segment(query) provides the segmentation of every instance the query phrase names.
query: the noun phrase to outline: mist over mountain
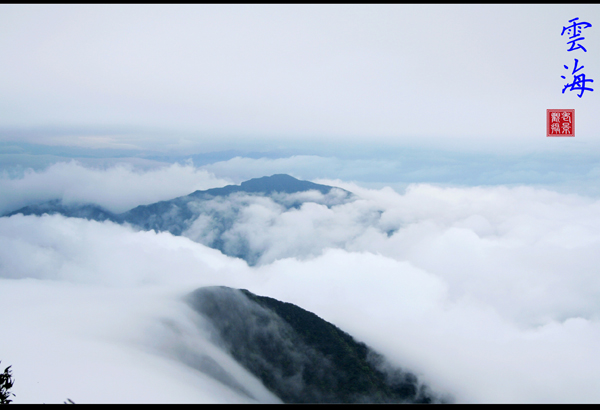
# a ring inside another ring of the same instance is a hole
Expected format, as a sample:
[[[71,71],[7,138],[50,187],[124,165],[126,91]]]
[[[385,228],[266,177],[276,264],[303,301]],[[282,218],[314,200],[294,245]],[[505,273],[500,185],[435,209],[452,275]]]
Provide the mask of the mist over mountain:
[[[188,295],[187,300],[192,307],[210,321],[216,335],[215,342],[225,347],[237,361],[261,380],[266,387],[287,403],[431,403],[440,401],[414,374],[386,364],[384,358],[363,343],[357,342],[353,337],[314,314],[292,304],[279,301],[273,298],[259,296],[247,291],[220,286],[200,288]]]
[[[239,185],[231,185],[220,188],[215,188],[203,191],[196,191],[186,196],[153,204],[139,206],[116,217],[115,222],[126,222],[146,230],[168,231],[175,235],[181,235],[203,212],[208,210],[203,203],[209,201],[230,196],[237,193],[249,195],[268,196],[277,203],[288,209],[293,207],[297,208],[303,203],[312,199],[299,197],[290,201],[286,201],[287,196],[278,194],[294,194],[309,191],[317,191],[324,195],[329,194],[332,189],[336,189],[338,193],[333,203],[340,203],[349,198],[351,194],[347,191],[329,186],[317,184],[307,181],[302,181],[287,175],[280,174],[267,177],[257,178],[246,181]],[[226,226],[232,222],[222,213],[218,212],[210,216],[219,220],[222,225]]]
[[[254,192],[242,192],[241,185],[225,190],[226,195],[205,194],[212,188],[230,182],[186,164],[145,171],[128,167],[88,168],[76,163],[64,163],[2,181],[1,205],[4,212],[29,206],[21,212],[0,218],[0,307],[10,314],[1,321],[9,336],[0,338],[0,349],[15,370],[17,402],[103,402],[272,403],[284,397],[258,370],[262,367],[284,375],[283,360],[258,364],[235,354],[209,316],[197,314],[184,297],[200,287],[227,286],[293,304],[338,327],[385,357],[384,374],[395,380],[389,369],[401,369],[399,380],[415,386],[407,374],[417,375],[416,386],[431,386],[432,392],[448,392],[460,403],[520,403],[597,402],[600,279],[597,275],[600,203],[593,198],[530,187],[448,187],[414,183],[401,192],[389,188],[371,189],[344,180],[314,180],[328,188],[283,192],[258,186]],[[330,354],[303,339],[308,335],[287,322],[286,310],[271,309],[265,301],[260,310],[249,302],[245,321],[259,325],[265,314],[299,351],[315,349],[307,358]],[[163,201],[167,206],[159,212],[141,216],[139,222],[151,222],[161,229],[147,229],[116,218],[137,208],[145,210]],[[309,389],[315,397],[329,397],[326,378]],[[278,388],[296,395],[291,379],[283,377]],[[261,353],[260,337],[241,343]],[[301,320],[303,329],[312,329],[311,320]],[[174,236],[169,229],[177,227],[182,233]],[[283,341],[276,351],[288,352]],[[193,216],[186,223],[184,208]],[[285,323],[271,317],[275,312]]]
[[[40,216],[46,214],[50,215],[59,214],[68,217],[83,218],[89,220],[103,221],[106,220],[117,221],[119,216],[97,205],[91,204],[66,204],[60,199],[55,199],[38,204],[30,205],[9,213],[3,216],[10,216],[18,214],[29,215],[35,215]]]
[[[17,214],[30,215],[56,214],[99,221],[109,220],[116,223],[126,223],[143,230],[167,231],[174,235],[185,235],[196,241],[219,250],[228,255],[243,259],[252,265],[256,264],[262,253],[251,250],[244,240],[232,241],[222,236],[230,230],[244,209],[262,197],[267,197],[284,210],[297,209],[305,202],[312,202],[330,206],[343,203],[352,199],[352,194],[340,188],[299,180],[286,174],[278,174],[270,176],[252,179],[239,184],[205,190],[198,190],[188,195],[147,205],[141,205],[123,213],[116,214],[96,204],[86,204],[66,203],[60,199],[53,200],[27,206],[7,214],[9,216]],[[198,223],[194,224],[202,216],[200,223],[205,225],[199,234]],[[222,206],[226,204],[237,204],[233,206]]]

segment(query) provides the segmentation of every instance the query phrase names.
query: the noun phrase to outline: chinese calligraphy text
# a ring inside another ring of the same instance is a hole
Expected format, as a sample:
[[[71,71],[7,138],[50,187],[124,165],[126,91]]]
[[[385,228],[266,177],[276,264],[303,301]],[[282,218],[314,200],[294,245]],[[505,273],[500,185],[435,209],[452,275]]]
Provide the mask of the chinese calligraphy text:
[[[587,53],[587,49],[580,43],[586,38],[581,35],[583,30],[593,26],[587,22],[580,22],[578,17],[569,20],[570,25],[562,28],[561,36],[567,35],[569,39],[567,43],[569,45],[568,52],[582,50]],[[579,91],[578,97],[582,98],[584,91],[594,91],[591,87],[586,86],[586,83],[591,83],[595,80],[586,78],[586,76],[582,71],[585,67],[579,64],[579,59],[574,58],[574,63],[570,75],[572,75],[572,82],[568,83],[563,87],[562,91],[563,95],[567,91]],[[564,65],[564,69],[569,69],[569,65]],[[567,79],[564,75],[560,78]]]

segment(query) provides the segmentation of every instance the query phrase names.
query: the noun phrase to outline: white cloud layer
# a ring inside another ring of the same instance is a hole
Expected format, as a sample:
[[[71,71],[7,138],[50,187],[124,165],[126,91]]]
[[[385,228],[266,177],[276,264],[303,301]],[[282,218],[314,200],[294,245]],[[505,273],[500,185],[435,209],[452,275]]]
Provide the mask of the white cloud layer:
[[[219,285],[238,287],[296,304],[321,316],[383,353],[393,363],[411,369],[440,390],[451,393],[459,402],[598,402],[600,322],[600,280],[597,275],[600,216],[600,202],[590,198],[528,187],[444,188],[423,184],[411,185],[403,195],[389,189],[369,190],[349,182],[320,180],[354,192],[358,198],[352,202],[328,206],[312,201],[289,211],[268,199],[256,199],[243,209],[228,235],[242,237],[263,253],[259,264],[251,269],[241,260],[230,258],[185,237],[175,237],[167,233],[139,232],[120,225],[53,216],[0,218],[0,308],[7,313],[1,323],[7,337],[0,338],[1,363],[14,365],[16,402],[62,402],[68,397],[77,402],[249,402],[249,397],[187,366],[181,358],[181,349],[193,349],[214,359],[259,401],[277,400],[221,351],[210,344],[179,297],[200,286]],[[161,170],[166,179],[196,174],[184,167]],[[92,171],[105,185],[115,178],[116,170]],[[84,197],[87,187],[73,184],[74,196]],[[153,185],[146,185],[147,195],[155,194]]]
[[[120,163],[104,168],[86,168],[76,161],[55,163],[44,170],[37,171],[29,170],[16,179],[7,172],[0,173],[0,215],[30,204],[60,198],[67,203],[94,203],[114,212],[123,212],[139,205],[152,203],[188,194],[196,190],[203,190],[230,184],[227,180],[217,178],[208,171],[196,169],[190,164],[174,164],[147,171],[143,171],[127,163]]]

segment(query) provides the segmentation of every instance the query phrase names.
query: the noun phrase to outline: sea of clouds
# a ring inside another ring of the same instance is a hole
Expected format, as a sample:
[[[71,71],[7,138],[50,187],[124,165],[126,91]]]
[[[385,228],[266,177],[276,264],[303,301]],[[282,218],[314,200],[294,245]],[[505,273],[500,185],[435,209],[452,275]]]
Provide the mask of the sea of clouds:
[[[313,180],[354,192],[353,201],[336,203],[316,192],[301,207],[287,209],[270,199],[236,196],[222,206],[240,207],[232,201],[247,201],[224,240],[243,241],[261,255],[255,267],[196,242],[211,228],[207,221],[194,225],[181,237],[114,224],[52,215],[0,217],[0,299],[2,336],[0,343],[2,365],[13,365],[15,403],[96,402],[212,402],[216,403],[277,402],[276,398],[214,343],[201,321],[181,299],[197,287],[219,285],[236,287],[296,304],[319,315],[385,355],[391,363],[413,371],[435,389],[465,403],[600,402],[597,380],[600,376],[600,277],[597,273],[600,239],[600,201],[590,197],[525,186],[446,187],[414,183],[401,193],[390,188],[370,189],[342,180]],[[76,202],[92,202],[118,213],[137,206],[227,184],[229,180],[190,165],[172,165],[144,171],[126,165],[90,169],[72,161],[16,177],[0,176],[2,214],[34,202],[55,198]],[[203,357],[215,366],[198,370],[189,357]],[[224,372],[244,389],[238,389],[214,376]]]

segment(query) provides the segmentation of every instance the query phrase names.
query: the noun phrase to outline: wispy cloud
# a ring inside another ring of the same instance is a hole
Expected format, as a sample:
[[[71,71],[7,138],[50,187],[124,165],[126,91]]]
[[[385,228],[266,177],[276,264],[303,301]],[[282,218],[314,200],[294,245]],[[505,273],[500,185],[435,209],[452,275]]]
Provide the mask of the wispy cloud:
[[[0,213],[3,214],[29,204],[59,198],[68,203],[94,203],[114,212],[123,212],[138,205],[152,203],[191,193],[196,190],[200,190],[227,185],[229,180],[216,178],[213,174],[196,168],[191,165],[172,164],[148,170],[141,170],[128,163],[122,163],[104,168],[95,168],[85,167],[76,161],[56,163],[43,170],[38,171],[28,170],[20,177],[13,177],[6,171],[0,174],[0,189],[3,194],[0,200]]]

